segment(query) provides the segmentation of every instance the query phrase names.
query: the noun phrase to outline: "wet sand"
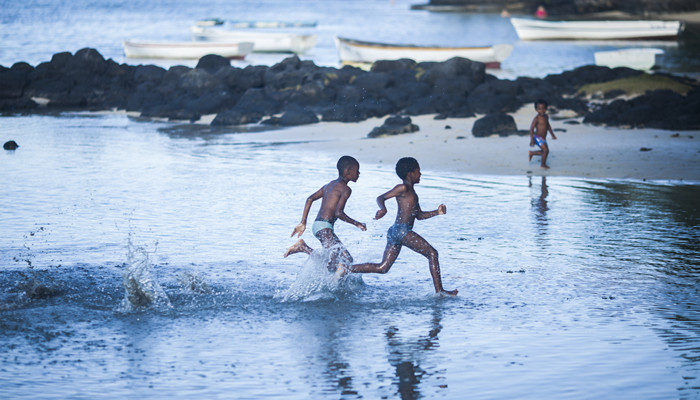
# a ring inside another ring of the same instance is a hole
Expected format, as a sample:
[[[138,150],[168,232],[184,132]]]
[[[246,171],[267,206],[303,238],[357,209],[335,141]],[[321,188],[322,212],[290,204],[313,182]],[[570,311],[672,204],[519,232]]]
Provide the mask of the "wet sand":
[[[475,118],[435,120],[433,115],[412,117],[412,122],[421,128],[417,133],[371,139],[366,136],[373,128],[381,125],[385,119],[373,119],[356,123],[333,123],[327,122],[261,133],[240,135],[242,141],[299,142],[289,144],[284,148],[302,152],[318,152],[335,156],[346,154],[353,155],[361,162],[393,165],[398,158],[405,156],[416,156],[424,170],[443,170],[466,174],[489,175],[538,175],[595,178],[689,181],[700,182],[700,131],[673,131],[650,129],[626,129],[567,123],[573,121],[580,122],[581,118],[558,120],[554,114],[551,121],[557,140],[548,137],[550,155],[547,163],[552,168],[545,170],[540,167],[540,159],[536,156],[528,163],[528,150],[538,149],[529,147],[528,135],[519,136],[475,138],[471,132]],[[520,131],[528,130],[535,112],[530,105],[512,114]]]

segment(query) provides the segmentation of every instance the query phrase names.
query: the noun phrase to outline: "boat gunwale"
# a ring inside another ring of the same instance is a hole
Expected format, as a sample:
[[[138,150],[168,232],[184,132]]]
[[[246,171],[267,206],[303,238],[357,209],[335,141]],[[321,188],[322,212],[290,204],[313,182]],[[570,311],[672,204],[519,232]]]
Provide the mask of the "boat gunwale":
[[[255,30],[224,29],[220,28],[204,27],[194,25],[190,27],[190,33],[195,36],[204,38],[211,37],[215,37],[220,38],[230,36],[239,36],[244,37],[246,36],[264,38],[269,40],[274,39],[289,38],[294,39],[299,38],[302,40],[308,40],[316,38],[317,34],[313,33],[279,32]]]
[[[617,25],[629,27],[635,25],[643,25],[650,28],[655,28],[653,25],[649,25],[649,23],[656,23],[657,27],[655,29],[668,28],[672,26],[678,26],[679,28],[684,24],[680,21],[676,20],[613,20],[608,19],[604,20],[555,20],[543,19],[523,18],[511,17],[510,20],[514,25],[519,24],[522,26],[542,28],[547,27],[557,27],[565,25],[576,27],[586,26],[594,24],[597,25]]]
[[[464,47],[427,46],[415,45],[397,45],[385,43],[364,41],[360,40],[344,38],[345,37],[337,37],[338,40],[352,46],[376,49],[406,50],[419,50],[442,51],[469,50],[491,50],[494,46]]]
[[[125,40],[122,45],[143,48],[154,47],[177,48],[186,48],[190,47],[199,48],[214,48],[218,47],[233,48],[237,48],[244,44],[253,43],[244,41],[240,42],[189,42],[185,41],[179,42],[161,42],[139,41]]]

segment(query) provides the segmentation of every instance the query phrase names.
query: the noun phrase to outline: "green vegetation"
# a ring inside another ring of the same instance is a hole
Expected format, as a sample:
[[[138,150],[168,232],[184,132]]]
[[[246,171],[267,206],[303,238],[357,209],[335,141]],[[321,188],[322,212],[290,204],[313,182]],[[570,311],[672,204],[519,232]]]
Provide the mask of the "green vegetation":
[[[659,75],[652,75],[644,73],[636,76],[605,82],[583,85],[577,93],[589,96],[595,93],[607,93],[614,90],[620,90],[629,96],[635,96],[644,94],[645,92],[660,89],[668,89],[683,95],[686,95],[693,87],[693,86],[665,76]]]

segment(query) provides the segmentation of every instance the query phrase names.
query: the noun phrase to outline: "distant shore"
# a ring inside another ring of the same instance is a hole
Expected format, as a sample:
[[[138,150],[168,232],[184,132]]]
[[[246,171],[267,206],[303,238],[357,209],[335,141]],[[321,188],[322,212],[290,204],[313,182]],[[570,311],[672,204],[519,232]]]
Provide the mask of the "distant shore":
[[[416,133],[370,139],[366,136],[373,128],[382,124],[384,120],[376,118],[356,123],[325,122],[273,131],[236,135],[241,142],[289,142],[283,149],[297,152],[320,153],[335,157],[345,154],[353,155],[361,162],[386,165],[392,168],[397,159],[404,156],[415,156],[425,170],[440,170],[464,174],[487,175],[509,175],[558,176],[588,178],[686,181],[700,184],[700,131],[675,131],[648,129],[623,129],[577,124],[566,124],[552,116],[552,125],[558,140],[548,139],[551,151],[548,163],[551,168],[547,170],[541,169],[538,156],[528,163],[529,136],[519,136],[476,138],[471,135],[471,128],[476,118],[455,118],[437,121],[430,115],[412,117],[413,122],[421,128]],[[527,130],[534,115],[532,107],[527,105],[513,115],[520,130]]]

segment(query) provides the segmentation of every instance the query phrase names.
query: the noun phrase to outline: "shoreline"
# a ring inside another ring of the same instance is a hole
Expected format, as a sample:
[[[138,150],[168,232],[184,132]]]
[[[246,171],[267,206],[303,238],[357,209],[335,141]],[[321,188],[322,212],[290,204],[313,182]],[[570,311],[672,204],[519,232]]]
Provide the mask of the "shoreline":
[[[236,133],[236,140],[263,143],[285,143],[285,149],[296,152],[319,153],[337,157],[348,154],[357,158],[362,163],[393,166],[398,157],[414,156],[425,170],[439,170],[469,175],[550,176],[605,179],[626,179],[648,181],[674,181],[686,183],[700,183],[700,131],[670,131],[654,129],[627,129],[564,123],[573,119],[557,120],[556,115],[550,116],[550,122],[558,139],[547,138],[550,147],[549,170],[542,169],[537,155],[528,163],[529,138],[526,134],[501,137],[494,135],[484,138],[475,138],[471,133],[473,122],[481,117],[435,120],[433,114],[410,117],[421,129],[414,133],[370,139],[366,136],[373,128],[381,125],[386,118],[376,118],[356,123],[323,122],[314,124],[253,133]],[[528,104],[512,115],[520,131],[528,130],[535,111]],[[581,117],[572,120],[580,122]]]

